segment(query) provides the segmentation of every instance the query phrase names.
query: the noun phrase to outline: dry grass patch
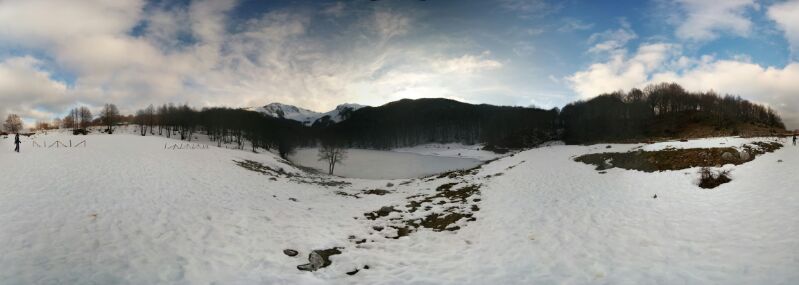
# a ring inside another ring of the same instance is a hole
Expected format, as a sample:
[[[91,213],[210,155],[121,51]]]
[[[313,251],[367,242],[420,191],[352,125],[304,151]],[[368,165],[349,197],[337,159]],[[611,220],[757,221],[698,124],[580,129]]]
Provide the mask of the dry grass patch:
[[[741,147],[741,150],[731,147],[719,148],[667,149],[656,151],[645,151],[641,150],[622,153],[599,153],[582,155],[573,160],[596,166],[596,170],[604,170],[617,167],[623,169],[650,172],[670,170],[678,170],[696,167],[711,167],[729,164],[739,165],[754,160],[756,156],[775,151],[783,146],[780,142],[755,142]]]
[[[714,171],[709,168],[705,167],[700,170],[700,178],[698,186],[704,189],[710,189],[715,188],[721,185],[732,181],[729,175],[729,170]]]

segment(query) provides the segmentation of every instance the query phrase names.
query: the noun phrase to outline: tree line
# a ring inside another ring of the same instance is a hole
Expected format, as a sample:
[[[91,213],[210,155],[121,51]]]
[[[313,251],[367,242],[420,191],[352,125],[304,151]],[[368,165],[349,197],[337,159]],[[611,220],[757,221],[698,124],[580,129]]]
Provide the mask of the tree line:
[[[218,145],[233,144],[241,148],[276,150],[285,159],[296,147],[321,145],[381,149],[412,146],[428,143],[456,143],[472,144],[481,143],[494,148],[520,148],[531,147],[549,140],[561,139],[568,143],[580,143],[627,140],[654,137],[676,137],[684,127],[694,124],[733,131],[742,124],[750,124],[767,128],[785,129],[781,119],[772,109],[729,95],[721,96],[713,92],[688,92],[675,83],[662,83],[624,92],[620,91],[569,104],[561,110],[526,107],[510,107],[486,105],[474,105],[446,99],[405,99],[376,107],[366,107],[350,113],[348,119],[336,124],[319,124],[309,128],[295,121],[267,116],[254,111],[216,107],[197,110],[186,105],[164,104],[160,106],[151,105],[128,116],[120,115],[117,106],[107,103],[96,118],[86,106],[74,107],[64,118],[55,120],[51,123],[38,122],[36,127],[42,129],[60,127],[78,130],[93,126],[105,126],[104,132],[112,133],[115,125],[125,123],[136,124],[140,135],[158,135],[192,141],[197,133],[202,133]],[[6,119],[5,129],[18,130],[22,128],[19,116]]]
[[[133,116],[124,116],[120,114],[116,105],[112,104],[105,104],[101,110],[99,116],[95,117],[87,106],[81,106],[71,109],[64,118],[56,118],[51,121],[37,120],[31,130],[46,130],[62,128],[75,130],[88,128],[90,126],[106,126],[105,132],[112,133],[114,126],[124,121],[128,121]],[[9,114],[4,124],[5,130],[12,133],[16,133],[22,131],[23,127],[23,123],[21,117],[16,114]]]
[[[556,138],[557,110],[544,110],[533,108],[511,107],[500,107],[488,105],[475,105],[444,99],[418,99],[414,100],[402,100],[377,107],[366,107],[351,113],[349,119],[337,124],[307,127],[297,121],[267,116],[250,110],[225,108],[204,108],[196,111],[186,105],[178,106],[169,104],[158,107],[150,106],[136,112],[132,122],[137,124],[141,135],[152,135],[179,136],[183,140],[192,140],[192,133],[201,132],[218,145],[233,144],[241,149],[250,148],[254,151],[258,148],[275,149],[284,159],[297,147],[318,145],[384,149],[430,143],[441,143],[458,142],[466,144],[484,143],[503,148],[515,148],[528,147]]]
[[[474,105],[447,99],[405,99],[376,107],[366,107],[353,112],[349,119],[333,125],[326,129],[327,136],[335,138],[347,146],[354,147],[384,149],[412,146],[429,143],[456,143],[470,144],[483,143],[488,145],[506,148],[520,148],[534,146],[542,142],[556,138],[558,110],[544,110],[536,108],[508,107],[485,105]]]
[[[195,133],[200,132],[208,136],[210,140],[220,146],[224,144],[234,144],[241,149],[248,147],[255,151],[260,148],[277,150],[281,156],[285,158],[298,146],[310,144],[311,140],[305,127],[298,122],[286,119],[269,117],[259,113],[242,109],[236,109],[216,107],[196,110],[186,105],[165,104],[158,107],[151,105],[136,112],[131,122],[138,126],[139,134],[143,136],[149,134],[170,137],[174,136],[184,140],[191,141]]]
[[[603,94],[586,101],[579,101],[566,105],[560,113],[560,124],[564,132],[562,138],[566,143],[581,143],[603,141],[613,141],[654,137],[675,137],[688,127],[697,126],[711,127],[717,130],[730,130],[732,135],[737,135],[740,124],[749,124],[766,128],[784,129],[784,125],[777,113],[768,107],[752,103],[736,96],[727,95],[721,96],[712,91],[706,92],[688,92],[676,83],[662,83],[648,86],[643,89],[632,89],[628,92],[619,91],[608,94]]]

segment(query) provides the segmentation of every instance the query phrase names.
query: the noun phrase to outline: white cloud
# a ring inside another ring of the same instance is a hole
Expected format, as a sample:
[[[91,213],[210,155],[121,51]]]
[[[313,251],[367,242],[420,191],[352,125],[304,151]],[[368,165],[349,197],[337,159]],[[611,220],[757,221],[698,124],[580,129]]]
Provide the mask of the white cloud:
[[[649,75],[662,65],[671,57],[674,51],[679,50],[679,46],[662,43],[651,43],[642,45],[635,54],[628,56],[626,51],[619,51],[615,53],[606,61],[592,64],[585,70],[577,72],[567,78],[574,90],[583,98],[589,98],[605,92],[611,92],[622,89],[626,89],[644,84],[649,81]]]
[[[189,17],[193,33],[201,41],[207,43],[218,43],[222,40],[225,33],[225,22],[227,17],[226,12],[234,8],[237,0],[200,0],[191,2],[189,9]]]
[[[637,37],[636,33],[632,31],[631,26],[625,21],[621,21],[621,28],[614,30],[608,30],[601,33],[596,33],[590,36],[588,42],[594,45],[588,51],[592,53],[598,53],[609,52],[621,49],[626,46],[627,43]]]
[[[792,53],[796,54],[799,50],[799,0],[793,0],[773,5],[768,8],[768,16],[777,23],[779,27],[784,33],[791,46]]]
[[[544,16],[559,10],[561,6],[553,4],[545,0],[497,0],[501,7],[509,11],[515,12],[521,18],[528,18]]]
[[[112,1],[94,0],[72,1],[68,4],[58,0],[4,0],[0,4],[0,37],[6,39],[13,39],[23,44],[36,46],[57,43],[76,38],[125,33],[137,23],[145,2],[138,0],[130,0]]]
[[[403,13],[379,9],[337,19],[337,28],[324,33],[312,32],[314,25],[329,25],[329,20],[319,17],[338,17],[336,13],[343,5],[330,6],[327,14],[301,9],[272,10],[245,22],[232,24],[228,16],[236,1],[194,1],[187,5],[154,5],[144,10],[142,1],[135,0],[119,1],[77,0],[61,11],[62,2],[53,0],[0,1],[0,30],[0,42],[13,42],[44,56],[45,62],[30,56],[0,60],[0,106],[14,106],[0,112],[17,112],[29,119],[60,115],[77,102],[98,106],[107,102],[118,104],[123,112],[131,112],[148,104],[185,103],[195,106],[255,106],[273,102],[283,102],[323,111],[345,101],[379,104],[407,95],[431,97],[436,96],[468,99],[472,96],[482,96],[499,85],[483,74],[503,66],[488,53],[476,53],[460,41],[447,41],[444,36],[427,43],[404,43],[405,37],[413,33],[413,18]],[[75,76],[68,84],[55,80],[47,70],[61,70]]]
[[[524,30],[527,35],[532,36],[537,36],[542,34],[547,31],[546,30],[542,28],[529,28]]]
[[[490,57],[490,53],[484,52],[478,55],[467,54],[457,57],[450,57],[439,55],[427,55],[420,53],[414,56],[415,61],[400,63],[394,62],[390,63],[384,62],[381,66],[392,65],[391,69],[385,72],[379,70],[369,73],[368,77],[362,77],[356,80],[357,84],[349,91],[354,93],[368,95],[367,103],[391,101],[406,98],[438,97],[455,99],[467,102],[473,101],[484,94],[503,88],[484,76],[488,73],[503,67],[502,63]]]
[[[407,33],[410,25],[410,18],[404,15],[387,11],[379,11],[375,13],[374,12],[373,21],[369,23],[383,40],[388,40],[394,37],[403,35]]]
[[[2,104],[0,104],[0,118],[5,119],[6,114],[15,113],[31,119],[53,119],[47,113],[59,108],[65,103],[71,101],[67,97],[67,86],[63,83],[52,79],[49,73],[40,69],[42,62],[30,56],[8,58],[0,62],[0,94],[2,94]]]
[[[688,90],[701,91],[713,90],[719,93],[739,95],[748,100],[769,105],[780,113],[789,128],[799,128],[799,73],[799,63],[793,62],[783,67],[764,66],[750,62],[743,58],[735,58],[722,60],[707,56],[692,58],[684,56],[676,45],[659,43],[641,45],[634,55],[628,57],[623,54],[618,54],[606,61],[595,63],[567,78],[573,90],[584,98],[588,98],[604,93],[620,90],[628,90],[634,87],[641,88],[651,83],[670,82],[679,83]]]
[[[752,22],[745,13],[751,9],[756,9],[759,7],[754,0],[730,0],[718,1],[696,0],[675,0],[675,2],[682,13],[672,16],[671,22],[677,25],[676,36],[681,39],[685,40],[702,41],[707,41],[715,39],[722,33],[729,33],[740,36],[747,36],[751,33]]]
[[[340,17],[343,16],[346,8],[346,4],[343,2],[338,1],[334,4],[332,4],[328,6],[322,10],[322,14],[328,15],[336,17]]]
[[[536,50],[536,46],[531,43],[530,41],[525,40],[521,40],[516,42],[513,46],[512,51],[518,56],[528,56],[533,54]]]
[[[437,61],[432,64],[439,71],[445,73],[450,73],[452,72],[464,74],[469,74],[481,71],[502,68],[502,63],[492,59],[486,59],[491,53],[485,52],[479,56],[471,55],[464,55],[460,57]]]
[[[558,31],[563,32],[569,32],[578,31],[589,30],[594,27],[594,23],[586,23],[578,19],[570,18],[566,18],[564,21],[563,25],[558,28]]]

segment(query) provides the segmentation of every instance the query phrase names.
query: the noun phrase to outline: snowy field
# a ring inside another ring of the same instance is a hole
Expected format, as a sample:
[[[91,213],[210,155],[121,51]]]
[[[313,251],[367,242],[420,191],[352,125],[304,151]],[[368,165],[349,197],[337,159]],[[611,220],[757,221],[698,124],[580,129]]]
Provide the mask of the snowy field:
[[[330,177],[304,173],[270,154],[217,148],[172,150],[164,147],[176,140],[123,134],[76,136],[54,134],[32,138],[46,141],[87,140],[84,148],[33,148],[32,139],[23,138],[22,154],[12,153],[11,138],[0,139],[0,161],[4,165],[0,184],[0,284],[799,284],[799,175],[799,148],[790,145],[739,166],[729,166],[733,181],[708,191],[696,187],[697,169],[648,173],[613,168],[599,174],[591,165],[575,162],[570,158],[590,152],[629,150],[643,145],[560,146],[554,145],[521,152],[492,162],[471,173],[419,179],[373,180]],[[438,231],[420,226],[405,237],[392,227],[399,221],[443,212],[451,206],[473,214],[474,221],[459,220],[457,229]],[[332,265],[314,272],[299,271],[295,266],[307,263],[310,250],[338,247],[342,253],[331,257]],[[480,190],[461,202],[435,196],[442,187],[476,186]],[[372,220],[363,215],[390,205],[400,210]],[[237,165],[248,160],[263,166],[262,173]],[[717,140],[692,142],[689,147],[716,147]],[[366,189],[385,189],[386,195],[368,195]],[[284,255],[284,248],[300,251],[296,258]],[[403,207],[421,201],[416,213]]]
[[[404,152],[357,149],[348,149],[346,159],[339,165],[335,167],[335,175],[346,177],[372,179],[385,179],[416,178],[457,169],[468,169],[480,165],[482,161],[471,158],[464,158]],[[289,158],[295,163],[302,166],[314,168],[324,173],[327,169],[327,161],[318,161],[318,148],[303,148],[298,150]]]

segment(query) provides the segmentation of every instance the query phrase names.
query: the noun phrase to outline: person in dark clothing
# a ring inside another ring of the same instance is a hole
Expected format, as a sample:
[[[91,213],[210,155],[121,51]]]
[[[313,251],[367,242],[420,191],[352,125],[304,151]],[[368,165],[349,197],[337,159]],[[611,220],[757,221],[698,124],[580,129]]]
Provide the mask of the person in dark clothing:
[[[19,136],[18,132],[15,136],[14,141],[15,147],[15,151],[18,152],[20,151],[20,142]]]
[[[797,142],[797,136],[795,133],[793,136],[793,145],[796,146]]]

